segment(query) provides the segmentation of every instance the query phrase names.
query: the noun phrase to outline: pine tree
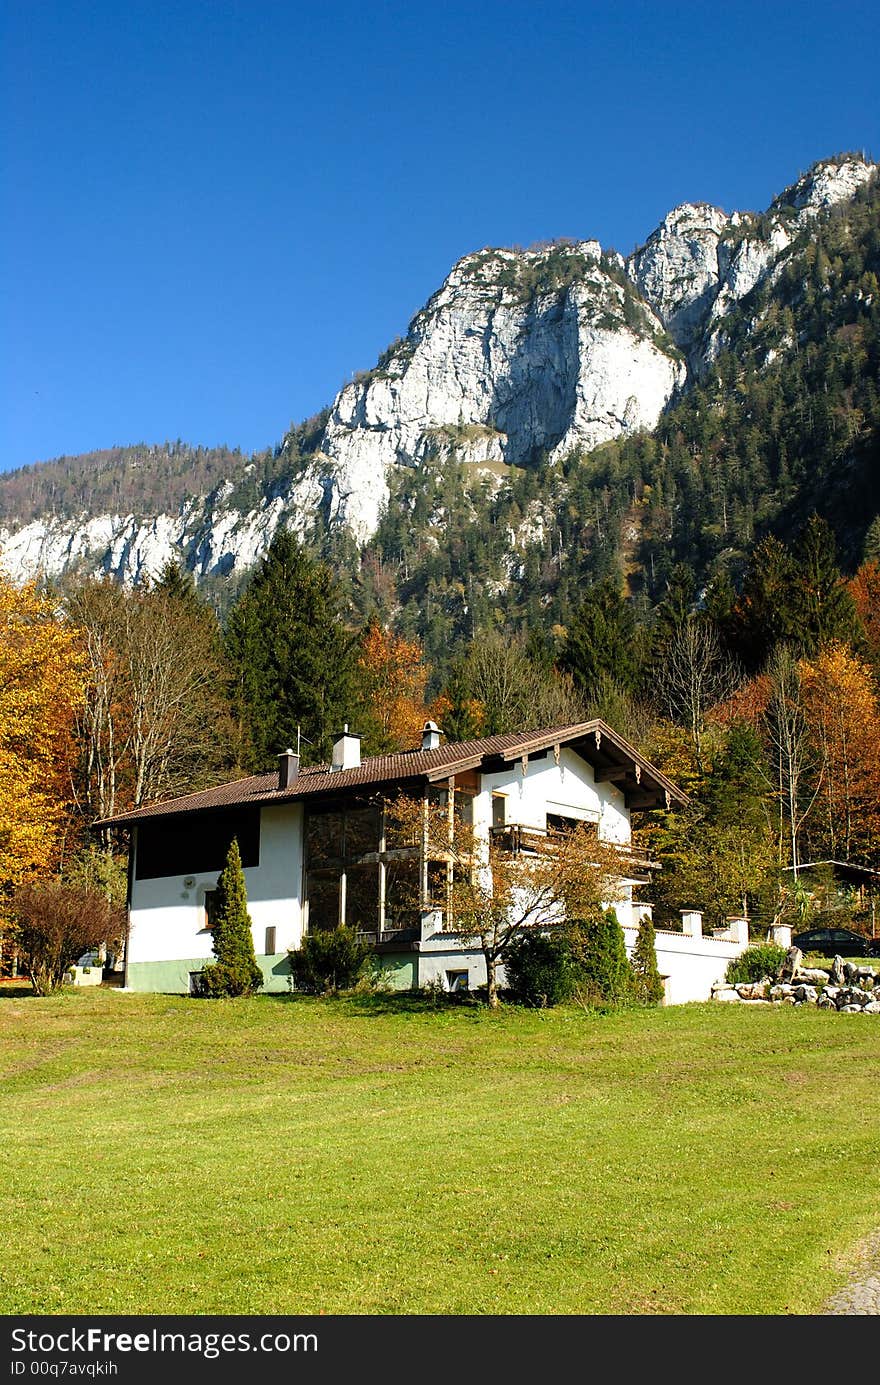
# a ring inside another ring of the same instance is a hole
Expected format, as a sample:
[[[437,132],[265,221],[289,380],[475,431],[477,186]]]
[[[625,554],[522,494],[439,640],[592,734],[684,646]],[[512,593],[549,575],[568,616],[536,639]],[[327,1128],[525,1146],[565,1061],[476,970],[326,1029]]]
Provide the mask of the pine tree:
[[[631,962],[635,994],[644,1004],[658,1004],[663,998],[664,988],[657,964],[654,927],[651,919],[646,913],[640,920],[636,942]]]
[[[794,551],[800,574],[800,649],[807,654],[813,654],[835,641],[848,642],[857,636],[858,626],[853,599],[842,579],[837,563],[834,535],[826,521],[814,513],[799,536]]]
[[[871,522],[865,536],[863,548],[863,558],[865,562],[880,562],[880,513]]]
[[[230,616],[226,639],[226,650],[232,674],[232,699],[241,734],[240,757],[243,765],[255,771],[274,767],[276,755],[288,745],[295,745],[299,726],[304,737],[303,758],[306,763],[329,759],[332,738],[351,717],[357,694],[357,639],[342,624],[332,575],[324,564],[311,558],[291,534],[280,530]]]
[[[603,677],[612,679],[617,686],[626,692],[636,692],[642,672],[636,623],[632,609],[613,581],[605,581],[589,589],[570,623],[560,661],[560,667],[571,674],[578,688],[592,694]]]
[[[799,591],[799,567],[787,546],[771,535],[758,544],[754,552],[733,617],[733,641],[737,654],[748,669],[755,670],[764,664],[777,643],[799,646],[802,602]]]
[[[247,907],[246,887],[237,838],[233,838],[218,882],[214,907],[212,946],[217,961],[203,970],[203,981],[206,993],[213,997],[251,995],[263,985],[262,973],[256,961],[251,922]]]

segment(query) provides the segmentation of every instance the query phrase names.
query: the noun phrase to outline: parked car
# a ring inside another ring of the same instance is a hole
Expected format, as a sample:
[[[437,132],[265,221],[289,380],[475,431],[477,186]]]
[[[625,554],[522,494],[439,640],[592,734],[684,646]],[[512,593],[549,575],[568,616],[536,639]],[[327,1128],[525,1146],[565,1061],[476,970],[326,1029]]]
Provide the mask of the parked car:
[[[818,927],[793,935],[792,943],[803,952],[814,952],[831,957],[835,955],[851,957],[880,957],[880,938],[869,938],[846,928]]]

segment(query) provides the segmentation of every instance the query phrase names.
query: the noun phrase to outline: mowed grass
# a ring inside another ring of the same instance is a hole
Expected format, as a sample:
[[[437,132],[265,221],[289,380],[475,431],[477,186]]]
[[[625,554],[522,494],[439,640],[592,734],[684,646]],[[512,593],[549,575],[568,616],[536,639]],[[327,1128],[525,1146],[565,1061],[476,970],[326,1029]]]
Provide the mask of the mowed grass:
[[[803,1009],[701,1005],[593,1018],[577,1010],[538,1012],[431,1007],[408,1000],[258,998],[230,1003],[101,991],[45,999],[0,992],[0,1074],[2,1085],[0,1312],[28,1313],[737,1314],[810,1313],[843,1281],[851,1246],[880,1223],[880,1023],[876,1018]]]

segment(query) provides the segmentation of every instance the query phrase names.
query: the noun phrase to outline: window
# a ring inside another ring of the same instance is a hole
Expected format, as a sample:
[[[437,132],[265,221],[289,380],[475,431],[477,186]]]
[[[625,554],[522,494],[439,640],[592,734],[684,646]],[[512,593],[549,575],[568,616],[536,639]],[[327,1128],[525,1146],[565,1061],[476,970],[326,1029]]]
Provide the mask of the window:
[[[446,971],[447,990],[451,993],[461,993],[469,991],[469,974],[467,970]]]
[[[418,926],[420,915],[420,869],[418,860],[395,860],[388,862],[386,870],[386,891],[385,924],[386,932]]]
[[[237,839],[243,868],[259,866],[260,813],[258,807],[217,811],[209,811],[164,818],[156,822],[143,822],[137,827],[136,878],[140,880],[222,871],[233,836]]]
[[[502,829],[506,826],[507,814],[507,795],[496,793],[492,793],[492,827],[497,830]]]
[[[593,838],[598,838],[598,822],[582,819],[558,813],[552,813],[548,812],[546,818],[546,826],[548,835],[564,835],[570,833],[577,827],[581,827]]]
[[[377,865],[353,865],[346,868],[346,894],[345,921],[348,926],[364,932],[375,932],[379,925],[379,873]]]
[[[308,925],[309,931],[326,930],[336,928],[340,921],[340,900],[339,877],[337,872],[326,870],[316,871],[309,871],[307,879]]]
[[[276,926],[270,926],[265,929],[264,951],[265,955],[273,955],[276,951]]]
[[[219,908],[219,892],[216,888],[205,891],[204,901],[204,921],[203,925],[204,929],[211,931],[214,929]]]

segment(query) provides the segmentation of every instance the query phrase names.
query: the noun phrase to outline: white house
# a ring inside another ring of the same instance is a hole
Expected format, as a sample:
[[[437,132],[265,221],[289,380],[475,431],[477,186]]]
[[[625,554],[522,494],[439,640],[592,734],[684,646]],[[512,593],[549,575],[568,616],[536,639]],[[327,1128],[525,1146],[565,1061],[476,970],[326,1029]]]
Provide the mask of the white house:
[[[377,958],[392,985],[406,990],[437,981],[452,989],[479,987],[486,979],[483,954],[452,931],[453,921],[430,900],[430,863],[417,848],[401,848],[389,839],[384,805],[396,795],[441,800],[473,824],[478,841],[496,833],[511,850],[575,821],[594,824],[598,838],[618,846],[627,872],[613,901],[631,951],[640,917],[651,909],[637,899],[653,865],[631,846],[630,810],[669,807],[687,801],[675,785],[602,721],[443,745],[435,724],[427,723],[419,749],[360,760],[360,739],[346,730],[337,738],[330,766],[302,768],[292,751],[279,756],[279,770],[135,810],[95,825],[130,829],[128,924],[125,985],[135,991],[187,992],[211,954],[211,898],[231,840],[237,838],[243,863],[256,955],[268,990],[289,989],[289,954],[308,929],[351,923],[374,942]],[[658,960],[670,1003],[704,998],[746,941],[743,935],[703,939],[696,914],[689,914],[682,932],[658,934]]]

